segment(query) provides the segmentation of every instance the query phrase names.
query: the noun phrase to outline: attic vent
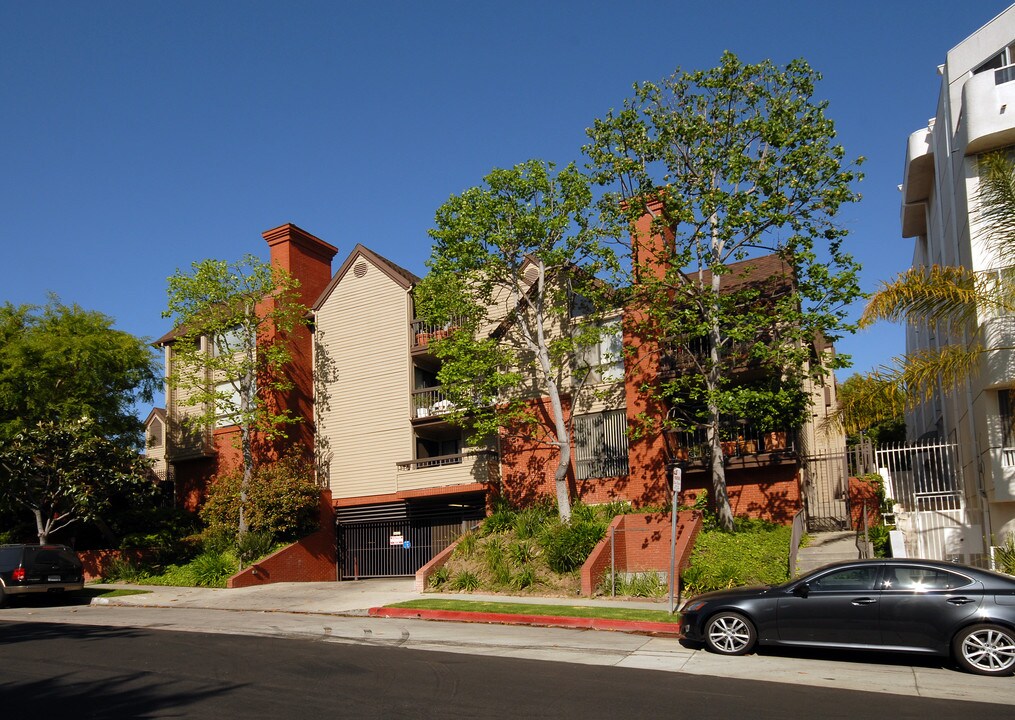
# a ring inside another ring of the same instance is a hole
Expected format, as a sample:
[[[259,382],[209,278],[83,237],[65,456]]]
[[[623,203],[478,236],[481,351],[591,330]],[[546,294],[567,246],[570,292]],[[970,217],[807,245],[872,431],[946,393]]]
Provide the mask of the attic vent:
[[[367,272],[367,264],[364,262],[359,262],[354,266],[353,270],[355,278],[361,278],[365,276]]]

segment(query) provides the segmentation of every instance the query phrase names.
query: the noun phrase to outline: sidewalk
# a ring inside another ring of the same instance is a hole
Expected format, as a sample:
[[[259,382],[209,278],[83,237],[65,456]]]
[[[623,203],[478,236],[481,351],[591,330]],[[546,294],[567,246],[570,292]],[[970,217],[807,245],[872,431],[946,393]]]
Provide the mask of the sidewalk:
[[[91,603],[99,605],[196,608],[247,611],[300,613],[403,618],[596,629],[675,636],[678,629],[676,623],[664,623],[488,613],[453,613],[438,610],[384,609],[386,605],[424,598],[431,598],[550,605],[634,608],[667,611],[669,602],[581,598],[523,597],[500,595],[420,593],[414,590],[413,578],[310,583],[282,583],[234,589],[145,586],[110,584],[91,587],[142,589],[147,593],[110,598],[96,598]]]

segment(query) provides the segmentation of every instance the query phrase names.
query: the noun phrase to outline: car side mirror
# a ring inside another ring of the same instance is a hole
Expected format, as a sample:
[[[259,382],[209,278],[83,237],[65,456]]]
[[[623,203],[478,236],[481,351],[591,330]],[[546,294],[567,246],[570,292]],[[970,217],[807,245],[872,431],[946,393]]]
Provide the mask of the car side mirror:
[[[804,582],[797,585],[792,589],[792,594],[799,597],[804,598],[808,597],[810,588],[808,583]]]

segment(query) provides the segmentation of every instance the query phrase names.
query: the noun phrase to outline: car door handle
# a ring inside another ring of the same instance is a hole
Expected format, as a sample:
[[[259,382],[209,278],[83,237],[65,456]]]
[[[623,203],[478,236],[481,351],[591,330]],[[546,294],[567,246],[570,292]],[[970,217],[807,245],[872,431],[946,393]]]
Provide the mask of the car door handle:
[[[965,597],[958,597],[954,598],[950,598],[946,601],[951,604],[960,606],[966,604],[971,603],[976,601],[972,599]]]
[[[869,605],[874,604],[878,601],[873,598],[859,598],[854,600],[850,603],[855,606]]]

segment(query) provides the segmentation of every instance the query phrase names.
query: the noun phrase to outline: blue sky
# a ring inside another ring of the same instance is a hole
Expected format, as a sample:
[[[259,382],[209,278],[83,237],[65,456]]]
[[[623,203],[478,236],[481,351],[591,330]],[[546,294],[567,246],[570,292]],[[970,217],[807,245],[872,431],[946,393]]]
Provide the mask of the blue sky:
[[[900,237],[899,198],[906,138],[934,115],[940,82],[936,69],[949,49],[1005,8],[1008,2],[990,0],[711,2],[670,0],[610,2],[318,2],[0,2],[0,302],[44,303],[48,292],[112,316],[120,329],[153,338],[165,332],[166,277],[204,257],[235,260],[248,251],[268,257],[260,232],[290,221],[340,248],[335,268],[357,242],[422,275],[434,212],[449,195],[479,183],[488,170],[536,157],[563,163],[579,158],[586,128],[629,95],[632,82],[661,79],[675,70],[712,68],[727,48],[749,62],[803,57],[824,75],[815,97],[826,99],[848,157],[865,156],[862,202],[842,211],[839,221],[851,230],[848,247],[863,264],[862,286],[869,291],[910,264],[913,243]],[[885,324],[839,342],[839,351],[853,355],[856,370],[867,370],[903,352],[903,328]]]

